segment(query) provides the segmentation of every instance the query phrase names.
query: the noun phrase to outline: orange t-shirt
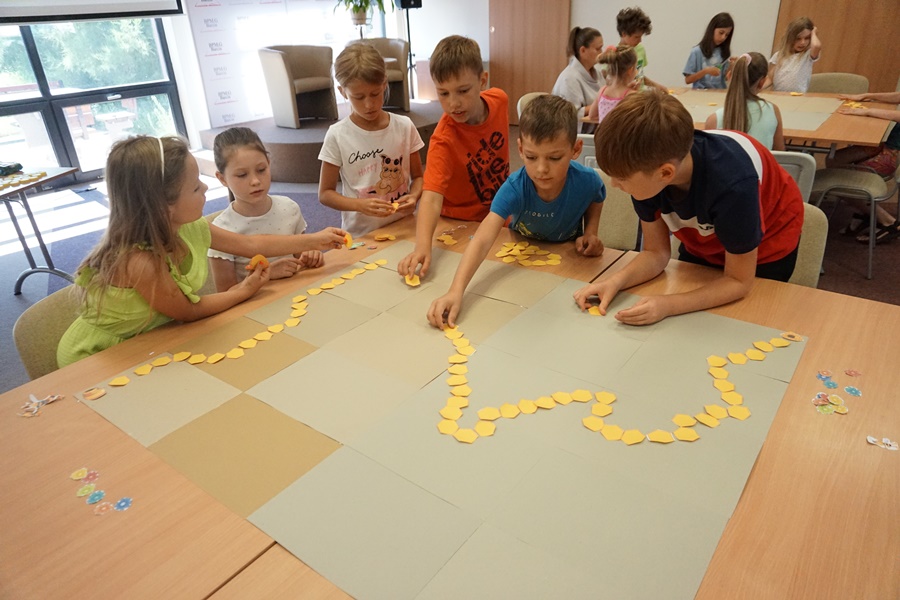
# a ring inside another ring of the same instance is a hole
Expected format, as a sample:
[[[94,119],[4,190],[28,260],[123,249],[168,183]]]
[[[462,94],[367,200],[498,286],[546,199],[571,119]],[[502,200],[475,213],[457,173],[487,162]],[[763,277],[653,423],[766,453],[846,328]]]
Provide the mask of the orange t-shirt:
[[[424,176],[424,190],[436,192],[443,196],[442,217],[480,222],[488,213],[491,203],[497,191],[509,175],[509,146],[508,95],[498,88],[492,88],[481,93],[481,97],[486,104],[487,118],[482,124],[474,125],[457,123],[447,114],[442,115],[429,143]]]

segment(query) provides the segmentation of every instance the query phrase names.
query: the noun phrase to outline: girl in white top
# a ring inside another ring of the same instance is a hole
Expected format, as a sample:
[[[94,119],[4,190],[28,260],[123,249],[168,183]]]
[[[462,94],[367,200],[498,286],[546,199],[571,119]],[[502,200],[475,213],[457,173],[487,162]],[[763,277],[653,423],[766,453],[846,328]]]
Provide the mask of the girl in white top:
[[[599,31],[590,27],[585,28],[575,27],[570,32],[566,47],[566,54],[569,60],[567,67],[560,73],[552,89],[552,94],[564,98],[576,106],[579,117],[588,115],[588,108],[596,98],[602,83],[596,67],[599,57],[603,50],[603,38]],[[587,132],[583,126],[583,132]]]
[[[594,102],[591,103],[588,116],[590,120],[599,122],[629,94],[635,91],[637,71],[637,55],[635,49],[623,44],[617,47],[610,46],[600,55],[599,62],[602,74],[607,83],[599,92]]]
[[[361,42],[348,45],[335,60],[335,77],[339,84],[339,92],[350,101],[351,115],[328,128],[318,159],[322,161],[319,186],[319,200],[323,205],[342,211],[342,228],[354,236],[360,236],[413,213],[422,192],[423,182],[423,169],[419,153],[424,144],[416,128],[408,117],[384,112],[383,107],[387,85],[384,60],[373,46]],[[341,194],[336,190],[339,177],[342,184]]]
[[[819,59],[822,45],[817,35],[817,29],[809,18],[802,17],[790,23],[782,40],[780,48],[769,60],[769,69],[766,87],[771,85],[775,91],[796,92],[807,92],[812,73],[813,63]]]
[[[719,109],[706,120],[705,129],[726,129],[744,132],[753,137],[771,150],[785,150],[782,119],[778,107],[757,95],[766,81],[767,71],[766,57],[756,51],[739,56],[732,65],[730,84],[726,95],[725,106]]]
[[[303,233],[307,226],[296,202],[284,196],[270,196],[271,174],[268,152],[256,133],[247,127],[233,127],[217,135],[214,141],[214,157],[219,181],[228,188],[231,203],[212,223],[223,229],[245,235],[262,234],[290,235]],[[250,273],[246,268],[251,259],[222,252],[211,248],[208,252],[210,267],[218,292],[223,292],[240,282]],[[270,280],[291,277],[301,269],[321,267],[324,263],[322,251],[314,250],[291,255],[269,258]]]

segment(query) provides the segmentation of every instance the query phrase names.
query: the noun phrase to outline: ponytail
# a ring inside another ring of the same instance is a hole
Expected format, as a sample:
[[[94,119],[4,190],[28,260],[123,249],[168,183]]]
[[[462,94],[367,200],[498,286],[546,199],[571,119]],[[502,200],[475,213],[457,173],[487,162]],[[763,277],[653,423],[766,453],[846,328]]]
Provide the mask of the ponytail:
[[[601,36],[599,31],[590,27],[585,28],[575,27],[570,31],[567,43],[566,50],[566,54],[568,58],[574,57],[578,58],[580,48],[590,46],[594,39]]]
[[[611,46],[606,48],[599,58],[598,63],[602,65],[601,72],[602,76],[606,79],[607,85],[611,85],[616,82],[625,84],[629,83],[620,80],[627,73],[629,69],[637,64],[637,55],[635,51],[632,47],[622,44],[617,47]]]
[[[756,51],[738,57],[731,67],[731,80],[726,94],[723,121],[723,128],[747,133],[750,127],[750,118],[748,108],[748,101],[765,102],[755,91],[760,80],[767,75],[768,65],[765,57]]]

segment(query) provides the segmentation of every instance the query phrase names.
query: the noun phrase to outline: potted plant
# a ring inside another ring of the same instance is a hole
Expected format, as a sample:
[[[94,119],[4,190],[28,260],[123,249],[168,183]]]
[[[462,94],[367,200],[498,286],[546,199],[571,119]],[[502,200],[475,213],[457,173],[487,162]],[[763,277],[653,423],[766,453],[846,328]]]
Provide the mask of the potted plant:
[[[365,25],[369,17],[369,11],[377,7],[380,12],[384,13],[385,11],[383,0],[338,0],[337,4],[335,8],[342,6],[352,13],[351,15],[354,25]],[[391,6],[393,9],[393,2]]]

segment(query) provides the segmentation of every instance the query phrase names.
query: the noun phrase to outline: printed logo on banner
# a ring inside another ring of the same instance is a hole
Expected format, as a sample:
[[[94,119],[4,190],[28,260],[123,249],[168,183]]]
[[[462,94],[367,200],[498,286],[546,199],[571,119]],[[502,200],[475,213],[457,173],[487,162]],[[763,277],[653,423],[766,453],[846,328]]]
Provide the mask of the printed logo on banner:
[[[235,122],[236,118],[236,117],[235,113],[222,113],[220,116],[222,123],[226,124]]]
[[[207,43],[208,52],[206,54],[207,57],[214,56],[221,56],[231,54],[225,50],[225,46],[224,42],[220,41],[212,41]]]
[[[212,70],[215,79],[221,79],[228,78],[229,74],[228,65],[221,65],[219,66],[213,66]]]
[[[232,98],[232,90],[228,89],[229,90],[222,90],[217,93],[218,100],[215,104],[225,104],[235,102]]]
[[[203,30],[207,32],[211,31],[215,31],[219,30],[219,19],[215,17],[210,18],[202,18]]]

